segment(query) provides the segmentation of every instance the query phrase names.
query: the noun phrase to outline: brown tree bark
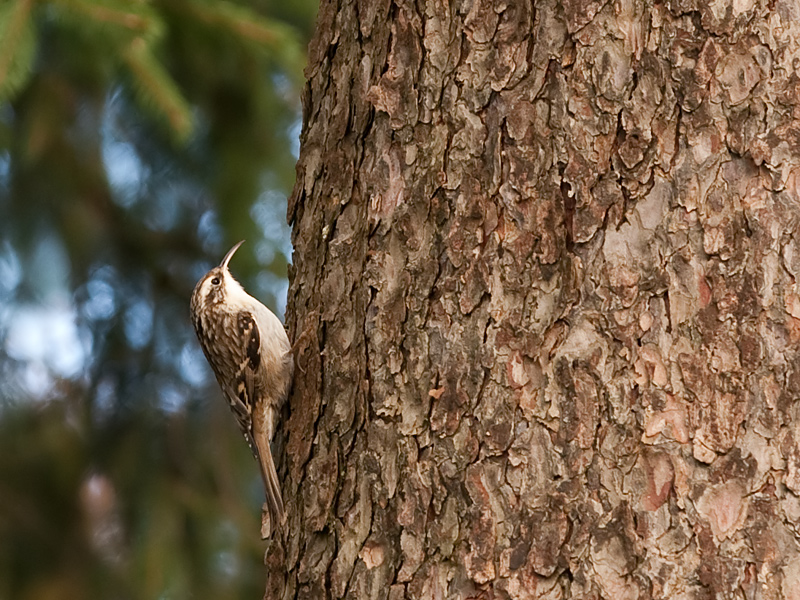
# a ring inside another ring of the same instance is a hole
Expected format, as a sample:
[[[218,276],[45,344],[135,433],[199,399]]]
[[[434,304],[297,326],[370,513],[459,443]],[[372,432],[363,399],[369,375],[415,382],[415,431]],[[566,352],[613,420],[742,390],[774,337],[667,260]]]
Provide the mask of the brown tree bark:
[[[323,0],[310,52],[298,180],[289,208],[295,251],[288,320],[298,342],[298,365],[282,467],[290,536],[267,550],[268,598],[611,598],[800,598],[800,365],[796,346],[800,335],[798,159],[800,148],[800,5],[790,0],[668,0],[656,4],[631,0],[441,1]]]

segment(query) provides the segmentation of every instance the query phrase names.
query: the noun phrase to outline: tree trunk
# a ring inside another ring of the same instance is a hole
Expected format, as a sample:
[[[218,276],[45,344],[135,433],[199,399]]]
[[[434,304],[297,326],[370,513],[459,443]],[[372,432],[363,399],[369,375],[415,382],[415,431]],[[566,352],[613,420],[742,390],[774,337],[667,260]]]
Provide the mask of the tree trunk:
[[[800,402],[800,290],[798,170],[800,151],[800,7],[795,0],[670,0],[654,4],[625,0],[510,1],[406,2],[340,0],[322,3],[310,52],[298,179],[289,209],[295,247],[288,320],[297,344],[298,365],[281,468],[291,534],[267,550],[267,598],[609,598],[800,598]]]

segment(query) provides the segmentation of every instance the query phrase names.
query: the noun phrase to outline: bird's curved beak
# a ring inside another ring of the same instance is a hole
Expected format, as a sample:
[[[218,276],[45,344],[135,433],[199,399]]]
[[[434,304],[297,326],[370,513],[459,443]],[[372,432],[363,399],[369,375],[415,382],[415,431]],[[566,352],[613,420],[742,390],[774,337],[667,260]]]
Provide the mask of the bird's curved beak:
[[[245,240],[242,240],[236,244],[229,250],[220,263],[219,267],[227,269],[228,264],[234,254],[239,247],[243,244]]]

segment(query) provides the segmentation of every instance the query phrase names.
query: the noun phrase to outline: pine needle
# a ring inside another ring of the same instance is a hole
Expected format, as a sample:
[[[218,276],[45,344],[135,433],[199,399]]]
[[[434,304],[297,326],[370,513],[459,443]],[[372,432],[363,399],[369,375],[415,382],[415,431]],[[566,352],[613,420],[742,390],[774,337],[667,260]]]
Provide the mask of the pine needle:
[[[217,29],[226,30],[238,37],[247,39],[263,47],[279,47],[292,39],[293,33],[286,25],[267,19],[254,11],[247,8],[224,0],[211,3],[197,2],[184,2],[183,7],[200,21],[212,26]]]
[[[144,37],[151,41],[161,36],[164,28],[157,14],[145,3],[118,2],[107,0],[103,1],[91,0],[61,0],[58,5],[85,19],[85,22],[102,27],[120,27],[133,34]]]

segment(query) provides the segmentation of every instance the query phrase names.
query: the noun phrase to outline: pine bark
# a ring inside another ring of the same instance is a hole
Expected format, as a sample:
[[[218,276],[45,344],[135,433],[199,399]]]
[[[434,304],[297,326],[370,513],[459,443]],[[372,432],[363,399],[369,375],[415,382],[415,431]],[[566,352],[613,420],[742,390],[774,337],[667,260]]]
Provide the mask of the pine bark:
[[[798,180],[800,149],[800,4],[786,0],[675,0],[457,1],[323,0],[309,58],[297,183],[289,207],[295,252],[287,315],[299,360],[281,466],[290,532],[286,542],[269,545],[267,598],[510,598],[515,599],[800,598],[800,361],[800,268]]]

